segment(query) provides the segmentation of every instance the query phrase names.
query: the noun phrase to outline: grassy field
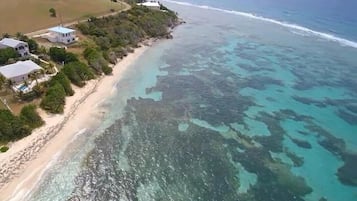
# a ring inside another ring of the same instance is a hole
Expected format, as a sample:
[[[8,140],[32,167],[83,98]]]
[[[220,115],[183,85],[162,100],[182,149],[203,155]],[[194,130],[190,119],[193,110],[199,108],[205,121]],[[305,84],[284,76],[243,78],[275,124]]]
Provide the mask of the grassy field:
[[[25,33],[43,29],[60,24],[62,17],[62,22],[66,23],[82,19],[92,15],[102,15],[110,12],[111,9],[118,10],[122,9],[126,6],[124,4],[111,2],[110,0],[0,0],[0,34],[5,33],[13,34],[17,32]],[[55,8],[58,17],[50,17],[49,8]]]

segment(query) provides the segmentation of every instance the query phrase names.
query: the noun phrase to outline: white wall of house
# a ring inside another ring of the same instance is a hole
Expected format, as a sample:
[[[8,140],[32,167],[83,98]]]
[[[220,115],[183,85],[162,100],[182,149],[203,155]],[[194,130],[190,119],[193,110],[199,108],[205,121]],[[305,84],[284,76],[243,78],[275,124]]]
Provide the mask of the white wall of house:
[[[22,74],[15,77],[8,78],[6,79],[11,80],[12,84],[19,84],[29,80],[30,79],[29,75],[33,73],[37,73],[41,71],[38,70],[35,70],[30,73]]]
[[[14,47],[9,46],[2,44],[0,44],[0,49],[8,48],[12,48],[22,57],[26,57],[30,55],[29,48],[28,44],[25,42],[21,41],[21,43],[20,43]]]
[[[18,75],[20,76],[10,78],[9,81],[10,79],[12,83],[15,84],[21,83],[29,79],[28,74],[24,74],[22,75]]]
[[[21,57],[25,57],[30,55],[29,48],[28,44],[24,42],[25,43],[22,43],[16,46],[15,49],[21,56]]]
[[[61,43],[68,44],[75,42],[75,38],[76,38],[75,32],[67,33],[61,33],[55,32],[51,32],[51,37],[55,39],[55,41],[51,41],[51,39],[48,39],[52,42],[57,42]]]

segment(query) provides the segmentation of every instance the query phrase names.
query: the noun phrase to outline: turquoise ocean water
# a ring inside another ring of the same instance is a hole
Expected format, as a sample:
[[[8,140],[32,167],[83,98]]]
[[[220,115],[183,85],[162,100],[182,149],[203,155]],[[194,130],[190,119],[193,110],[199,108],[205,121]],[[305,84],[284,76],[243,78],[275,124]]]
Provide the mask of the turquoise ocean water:
[[[326,25],[317,27],[297,25],[301,20],[291,16],[290,23],[283,24],[280,20],[261,16],[277,15],[277,11],[262,13],[259,17],[237,9],[233,5],[208,1],[193,1],[186,3],[165,0],[164,4],[176,11],[187,23],[176,28],[173,34],[175,39],[158,42],[136,61],[126,73],[125,78],[117,83],[117,93],[110,99],[101,104],[107,111],[99,127],[83,130],[57,159],[43,176],[38,186],[25,200],[144,200],[198,200],[285,201],[296,200],[319,201],[357,201],[357,49],[352,29],[340,30],[334,35],[324,31]]]

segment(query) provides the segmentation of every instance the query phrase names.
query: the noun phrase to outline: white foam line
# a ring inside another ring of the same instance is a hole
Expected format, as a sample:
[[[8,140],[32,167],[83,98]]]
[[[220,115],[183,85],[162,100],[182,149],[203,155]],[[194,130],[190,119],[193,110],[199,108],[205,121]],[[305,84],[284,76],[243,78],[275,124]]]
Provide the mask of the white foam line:
[[[280,21],[255,15],[255,14],[231,10],[227,10],[213,7],[205,5],[200,5],[192,4],[187,2],[183,2],[170,0],[163,0],[170,3],[194,7],[211,10],[223,12],[227,13],[246,17],[263,21],[268,22],[279,25],[289,28],[305,32],[318,37],[331,41],[337,42],[341,45],[343,46],[347,46],[355,48],[357,48],[357,42],[352,41],[342,38],[335,36],[332,34],[325,33],[323,32],[315,31],[311,29],[298,25]]]
[[[20,201],[25,199],[23,198],[28,198],[31,194],[37,184],[39,184],[45,173],[48,170],[57,162],[63,151],[62,149],[61,151],[59,151],[51,158],[50,162],[46,164],[45,168],[41,169],[42,168],[38,168],[25,178],[22,182],[17,185],[12,197],[9,201]],[[30,180],[31,180],[34,175],[38,173],[40,171],[39,175],[36,180],[33,184],[33,188],[29,189],[24,188],[24,184]],[[78,138],[78,136],[86,132],[87,128],[84,128],[75,133],[75,134],[72,138],[69,144],[71,143]]]
[[[57,161],[62,152],[63,151],[59,151],[53,156],[51,160],[42,170],[39,168],[35,170],[27,177],[20,183],[17,186],[14,192],[10,201],[18,201],[22,200],[27,197],[32,193],[33,187],[30,189],[25,189],[23,185],[31,179],[32,179],[33,175],[37,174],[40,171],[39,175],[36,180],[33,184],[38,184],[46,171]]]
[[[71,143],[72,143],[81,135],[87,131],[87,128],[82,128],[82,129],[76,132],[74,136],[73,136],[71,140],[67,145],[67,146]]]

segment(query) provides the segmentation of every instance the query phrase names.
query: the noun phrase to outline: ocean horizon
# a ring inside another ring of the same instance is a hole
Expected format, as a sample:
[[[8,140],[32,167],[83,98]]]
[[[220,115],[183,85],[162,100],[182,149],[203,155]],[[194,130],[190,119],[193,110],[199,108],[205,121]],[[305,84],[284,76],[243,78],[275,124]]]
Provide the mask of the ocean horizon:
[[[308,1],[238,0],[196,0],[178,1],[164,0],[162,4],[177,12],[186,23],[174,28],[172,40],[159,40],[132,64],[112,90],[113,96],[99,104],[105,112],[97,126],[82,129],[64,151],[55,158],[26,200],[40,201],[87,200],[144,200],[195,200],[290,201],[357,201],[357,57],[357,13],[352,13],[355,3],[349,0],[343,1],[332,0],[327,3],[321,0]]]

